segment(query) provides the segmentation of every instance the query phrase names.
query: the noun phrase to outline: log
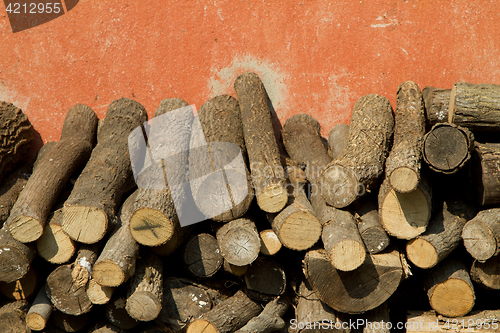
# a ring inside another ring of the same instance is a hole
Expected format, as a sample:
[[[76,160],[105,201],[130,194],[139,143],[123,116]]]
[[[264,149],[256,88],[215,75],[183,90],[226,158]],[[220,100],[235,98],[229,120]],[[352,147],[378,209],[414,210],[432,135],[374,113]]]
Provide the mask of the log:
[[[475,311],[470,313],[470,315],[462,317],[450,318],[444,317],[435,313],[434,311],[413,311],[415,310],[407,312],[405,327],[407,333],[446,333],[452,331],[458,333],[489,333],[498,332],[500,317],[500,310],[495,310]]]
[[[2,333],[30,333],[31,331],[26,324],[26,315],[29,308],[29,304],[25,300],[21,301],[17,301],[5,304],[0,309],[0,329]]]
[[[271,229],[267,229],[260,231],[259,235],[261,240],[260,254],[261,253],[265,255],[274,255],[279,252],[282,246],[282,244],[279,239],[275,232]]]
[[[88,333],[126,333],[129,331],[123,330],[107,322],[99,322],[91,327]]]
[[[12,237],[24,243],[36,241],[42,234],[51,210],[65,186],[73,172],[88,161],[94,144],[97,124],[97,117],[93,110],[84,105],[76,105],[68,111],[62,130],[60,141],[51,148],[37,164],[25,187],[12,208],[10,216],[5,223],[9,226]]]
[[[290,305],[290,295],[284,294],[267,303],[261,313],[257,316],[253,318],[244,326],[236,331],[236,333],[263,333],[274,332],[283,329],[285,326],[285,322],[282,318],[285,313],[288,309]]]
[[[235,276],[239,277],[244,276],[245,273],[247,272],[249,265],[242,266],[238,266],[230,264],[227,260],[224,260],[223,267],[224,271]]]
[[[461,235],[466,249],[472,257],[480,261],[484,261],[500,253],[500,225],[499,221],[500,213],[500,208],[494,208],[480,211],[474,218],[467,222],[463,228]]]
[[[183,258],[184,263],[188,270],[194,275],[200,277],[211,277],[220,269],[223,263],[223,258],[218,245],[216,238],[206,233],[202,233],[191,237],[187,242],[184,249]]]
[[[35,247],[31,244],[25,244],[13,239],[6,225],[0,229],[0,281],[10,283],[20,279],[26,275],[36,254]]]
[[[365,321],[363,329],[363,333],[391,333],[392,324],[390,318],[390,310],[388,304],[388,302],[384,302],[383,304],[376,308],[367,312],[364,319]]]
[[[28,151],[33,140],[33,128],[28,118],[22,111],[13,104],[1,101],[0,102],[0,181],[12,170]]]
[[[342,157],[329,163],[321,175],[321,193],[327,203],[337,208],[342,208],[346,207],[359,197],[374,189],[380,176],[383,172],[386,158],[392,142],[394,123],[391,106],[387,98],[373,94],[361,97],[356,103],[353,110],[350,127],[348,142]]]
[[[63,313],[59,311],[55,311],[52,316],[55,326],[61,330],[65,332],[69,332],[69,333],[81,331],[87,324],[88,322],[88,314],[83,314],[78,316],[74,316]]]
[[[126,310],[126,306],[127,298],[124,294],[118,293],[112,299],[105,307],[105,314],[106,318],[110,324],[120,329],[125,330],[132,330],[138,326],[139,322],[130,316]]]
[[[385,173],[392,187],[397,191],[403,193],[407,193],[415,190],[419,183],[420,179],[420,175],[423,137],[425,133],[425,129],[424,102],[419,88],[413,81],[407,81],[399,86],[397,93],[397,107],[395,111],[394,143],[387,159]]]
[[[457,82],[451,90],[449,104],[449,115],[448,122],[465,127],[473,131],[487,131],[496,132],[500,131],[500,109],[498,102],[500,95],[500,86],[492,84],[475,84],[463,82]]]
[[[162,307],[163,291],[163,267],[162,260],[154,254],[144,251],[142,254],[142,259],[138,264],[137,270],[132,279],[127,295],[126,310],[131,317],[139,321],[150,321],[156,319],[160,312]]]
[[[32,170],[32,163],[24,162],[14,171],[7,175],[0,183],[0,227],[2,227],[4,223],[7,219],[13,206],[19,195],[25,186]]]
[[[337,311],[352,314],[361,313],[375,308],[387,300],[396,290],[403,276],[403,270],[400,258],[400,253],[396,250],[388,249],[381,253],[368,255],[363,265],[353,271],[345,272],[335,269],[331,264],[326,252],[321,249],[308,251],[305,256],[304,263],[304,274],[315,292],[322,301]]]
[[[187,327],[187,333],[209,332],[218,333],[227,333],[236,331],[242,327],[251,319],[256,316],[262,311],[262,306],[249,298],[245,293],[240,290],[234,295],[226,299],[209,311],[203,314],[201,318],[194,321]]]
[[[390,186],[388,177],[386,178],[379,189],[378,200],[380,222],[389,235],[402,239],[412,239],[425,232],[431,216],[432,210],[432,189],[424,176],[415,190],[408,193],[400,193],[396,191]]]
[[[332,160],[339,159],[344,153],[345,149],[347,145],[349,133],[349,125],[345,124],[338,124],[333,127],[329,134],[328,138],[329,154]]]
[[[26,324],[29,328],[33,330],[40,331],[44,329],[53,311],[53,307],[51,302],[46,294],[45,287],[42,287],[39,291],[27,313],[26,318]]]
[[[473,185],[474,197],[479,204],[483,206],[496,205],[500,204],[500,183],[499,179],[500,149],[500,144],[491,143],[483,144],[475,142],[475,145],[471,161],[471,182]]]
[[[193,115],[192,110],[186,102],[178,98],[164,99],[157,110],[150,126],[148,125],[148,137],[144,138],[141,130],[137,128],[130,140],[132,145],[137,145],[139,141],[144,146],[134,150],[132,158],[135,173],[138,174],[136,179],[139,189],[136,200],[135,209],[130,220],[130,227],[131,233],[138,243],[149,246],[158,246],[167,242],[179,226],[181,215],[178,213],[188,208],[192,210],[196,204],[188,205],[186,189],[182,184],[189,182],[186,174],[188,162],[189,145]],[[136,167],[144,163],[142,169]],[[170,132],[168,136],[163,135]],[[147,148],[145,139],[147,139]]]
[[[496,290],[500,290],[500,256],[494,256],[484,262],[474,260],[470,270],[470,278],[481,286],[487,289]]]
[[[244,275],[245,286],[247,295],[254,300],[268,302],[278,296],[285,294],[286,284],[286,276],[284,268],[276,261],[268,257],[260,258],[250,265]]]
[[[89,300],[90,300],[92,304],[107,304],[110,300],[115,290],[115,287],[104,286],[100,285],[95,279],[91,278],[88,282],[86,289],[87,296]]]
[[[39,280],[36,272],[34,268],[30,267],[26,275],[22,278],[18,280],[8,283],[0,282],[0,291],[3,295],[12,300],[27,300],[30,296],[34,294]]]
[[[465,223],[474,217],[476,213],[476,208],[467,201],[455,195],[449,195],[443,203],[443,207],[431,220],[428,227],[424,233],[414,239],[409,241],[406,246],[406,251],[408,259],[418,267],[428,269],[433,267],[445,258],[462,243],[461,233]]]
[[[115,230],[106,243],[93,268],[93,278],[99,285],[110,287],[116,287],[122,284],[126,281],[134,274],[136,261],[139,253],[139,246],[136,241],[132,236],[130,232],[130,222],[131,216],[134,211],[134,206],[139,190],[137,190],[127,198],[120,209],[118,222],[119,228]]]
[[[359,233],[367,251],[373,254],[381,252],[389,245],[390,241],[389,237],[386,232],[381,223],[380,220],[376,198],[374,198],[370,194],[369,196],[362,198],[354,203],[353,206],[355,212],[355,216]]]
[[[424,287],[428,297],[431,307],[439,314],[449,317],[458,317],[463,316],[470,312],[474,305],[475,301],[475,296],[474,289],[465,265],[460,261],[452,258],[448,258],[427,272],[424,282]]]
[[[456,125],[447,123],[438,123],[424,136],[422,149],[423,157],[425,161],[433,171],[448,174],[452,174],[460,170],[471,157],[471,153],[474,146],[474,137],[472,133],[465,128]]]
[[[76,181],[70,196],[63,206],[63,221],[62,226],[65,233],[74,240],[88,244],[95,243],[102,239],[109,229],[109,225],[116,222],[116,212],[121,201],[122,195],[129,189],[132,176],[132,171],[127,144],[127,139],[132,130],[147,120],[147,113],[143,106],[132,100],[124,98],[113,102],[108,109],[104,122],[97,137],[97,145],[93,150],[90,158],[84,169]]]
[[[450,98],[451,89],[443,89],[427,86],[422,91],[422,95],[424,100],[425,108],[426,123],[428,128],[430,128],[438,123],[444,123],[448,121],[448,116],[449,112],[448,110]]]
[[[244,161],[247,157],[239,106],[235,98],[228,95],[222,95],[211,99],[201,106],[198,112],[198,118],[194,121],[191,134],[189,160],[189,174],[191,190],[197,207],[206,217],[219,222],[227,222],[238,218],[244,215],[250,206],[254,193],[251,184],[250,175]]]
[[[62,226],[63,214],[62,209],[58,209],[49,216],[47,225],[45,227],[43,233],[36,243],[39,255],[47,261],[54,264],[62,264],[68,262],[73,256],[76,250],[76,243],[63,231]]]
[[[249,159],[252,182],[259,207],[266,212],[273,213],[277,213],[283,209],[287,201],[287,194],[283,168],[281,164],[279,151],[272,124],[268,98],[265,88],[259,77],[254,73],[247,72],[239,76],[236,80],[234,86],[239,103],[244,137]]]
[[[157,246],[151,248],[154,253],[158,255],[163,257],[168,256],[176,251],[180,247],[184,244],[191,234],[192,228],[188,226],[178,228],[174,228],[174,232],[169,240],[164,244]]]
[[[225,224],[217,231],[216,236],[221,255],[232,265],[241,266],[249,265],[256,260],[259,254],[261,246],[261,241],[254,221],[250,218],[240,218]]]

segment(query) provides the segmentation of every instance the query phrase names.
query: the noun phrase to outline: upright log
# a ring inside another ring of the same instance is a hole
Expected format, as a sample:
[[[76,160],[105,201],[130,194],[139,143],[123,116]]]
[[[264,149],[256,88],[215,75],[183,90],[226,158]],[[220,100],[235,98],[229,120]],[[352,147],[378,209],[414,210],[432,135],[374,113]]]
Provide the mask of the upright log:
[[[123,98],[113,102],[108,109],[106,117],[97,137],[97,145],[93,150],[89,161],[77,180],[71,193],[63,208],[63,230],[73,239],[79,242],[90,244],[95,243],[104,237],[108,230],[110,225],[116,222],[116,212],[122,196],[129,188],[132,176],[131,164],[127,144],[128,135],[137,127],[147,120],[147,113],[143,106],[132,100]]]
[[[4,333],[30,333],[31,329],[26,325],[26,315],[29,308],[29,303],[23,300],[24,301],[17,301],[3,305],[0,309],[0,330]]]
[[[466,249],[476,260],[484,261],[500,253],[500,208],[493,208],[485,210],[479,212],[474,218],[467,222],[463,228],[461,235]]]
[[[189,271],[194,275],[200,277],[212,277],[221,267],[224,260],[219,248],[217,241],[214,237],[205,233],[195,235],[190,238],[185,245],[184,249],[183,258],[184,263]]]
[[[344,153],[347,145],[349,134],[349,125],[345,124],[338,124],[333,127],[329,134],[328,139],[329,151],[328,151],[331,158],[333,160],[340,158]]]
[[[369,195],[357,201],[353,204],[359,233],[368,252],[374,254],[383,251],[389,245],[390,241],[389,237],[381,224],[376,200],[373,196]]]
[[[84,105],[76,105],[68,111],[62,130],[60,141],[51,148],[42,159],[38,161],[37,165],[15,204],[6,223],[9,227],[11,233],[14,238],[24,243],[35,241],[41,236],[52,208],[56,202],[60,193],[66,185],[70,177],[77,168],[85,164],[89,158],[94,144],[98,119],[93,110]]]
[[[473,150],[471,162],[471,181],[474,193],[474,197],[480,205],[484,206],[500,204],[500,179],[499,175],[500,171],[499,167],[500,161],[500,144],[496,143],[490,143],[482,144],[476,142]]]
[[[13,239],[6,225],[0,229],[0,281],[10,283],[20,279],[26,275],[36,254],[35,247],[31,244],[25,244]]]
[[[350,127],[348,142],[342,157],[329,163],[321,175],[321,193],[327,203],[337,208],[342,208],[346,207],[359,197],[370,191],[375,187],[380,176],[383,172],[386,158],[392,142],[394,123],[391,106],[387,98],[372,94],[361,97],[356,103],[353,110]]]
[[[253,220],[249,218],[240,218],[225,224],[217,231],[216,236],[221,254],[228,263],[238,266],[242,266],[249,265],[257,259],[261,247],[261,243],[258,231]]]
[[[38,293],[27,313],[26,319],[26,323],[29,328],[33,330],[39,331],[44,329],[53,311],[53,307],[51,302],[49,298],[47,297],[45,287],[42,287]]]
[[[275,213],[281,211],[284,207],[287,201],[287,194],[283,168],[280,162],[280,158],[279,151],[274,134],[269,106],[268,97],[263,84],[258,76],[254,73],[247,73],[240,75],[236,80],[234,86],[240,106],[242,125],[243,123],[243,133],[249,158],[252,181],[254,187],[258,205],[263,210],[270,213]]]
[[[397,107],[395,111],[394,143],[387,159],[385,173],[392,187],[397,191],[403,193],[407,193],[416,189],[420,180],[420,175],[422,152],[421,148],[425,129],[424,104],[419,87],[413,81],[407,81],[399,86],[397,93]]]
[[[422,89],[422,94],[424,101],[425,105],[426,123],[429,129],[437,123],[444,123],[448,121],[448,116],[449,112],[448,110],[450,98],[451,89],[441,89],[429,86]]]

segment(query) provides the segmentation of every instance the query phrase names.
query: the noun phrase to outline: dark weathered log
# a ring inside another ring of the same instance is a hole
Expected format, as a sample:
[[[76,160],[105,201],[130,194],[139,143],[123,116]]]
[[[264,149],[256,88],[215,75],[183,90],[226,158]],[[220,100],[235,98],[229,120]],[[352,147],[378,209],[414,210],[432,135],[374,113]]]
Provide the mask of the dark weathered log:
[[[4,222],[6,221],[14,204],[27,182],[32,170],[32,163],[22,162],[22,164],[14,171],[7,175],[0,183],[0,227],[2,227]]]
[[[407,318],[405,325],[407,333],[447,333],[451,331],[458,333],[491,333],[498,332],[500,317],[500,310],[487,310],[478,312],[474,311],[467,316],[451,318],[445,317],[435,313],[435,311],[408,311],[406,318]]]
[[[89,317],[87,313],[76,316],[66,314],[59,311],[55,311],[52,315],[55,326],[61,330],[68,333],[77,332],[83,329],[87,325]]]
[[[261,243],[258,231],[253,220],[249,218],[239,218],[239,219],[226,223],[217,231],[216,236],[221,255],[232,265],[241,266],[249,265],[257,259],[260,251]]]
[[[449,122],[468,128],[474,131],[500,131],[500,107],[498,101],[500,98],[500,86],[492,84],[475,84],[463,82],[457,82],[451,90],[449,104]]]
[[[448,258],[427,272],[424,283],[424,287],[428,297],[431,307],[439,314],[449,317],[456,317],[463,316],[470,312],[475,302],[475,295],[473,286],[466,268],[465,264],[458,260],[450,258]]]
[[[207,332],[216,333],[227,333],[236,331],[242,327],[251,319],[256,316],[262,311],[262,307],[257,303],[250,299],[244,292],[238,291],[235,295],[226,299],[205,314],[203,314],[201,318],[194,321],[189,325],[186,332],[189,333]]]
[[[471,162],[471,182],[474,189],[474,197],[480,205],[486,206],[489,205],[496,205],[500,204],[500,144],[494,143],[481,144],[476,142],[473,152]]]
[[[12,300],[26,300],[35,293],[39,280],[36,272],[34,268],[31,266],[26,275],[22,278],[18,280],[14,281],[10,283],[0,282],[0,291],[3,295]]]
[[[422,143],[425,132],[425,127],[424,104],[419,87],[413,81],[407,81],[399,86],[397,93],[397,107],[395,111],[394,143],[387,159],[386,164],[385,173],[392,187],[398,192],[407,193],[415,190],[419,183],[420,179],[420,175],[422,152]]]
[[[123,194],[129,189],[132,176],[132,171],[128,147],[128,136],[133,130],[147,120],[147,113],[142,105],[130,99],[123,98],[113,102],[108,109],[106,117],[97,137],[98,142],[92,153],[89,161],[75,183],[70,196],[63,206],[63,229],[72,239],[84,243],[95,243],[104,237],[109,229],[109,225],[116,222],[116,213]]]
[[[3,333],[30,333],[31,329],[26,325],[26,315],[29,308],[29,304],[25,301],[17,301],[6,304],[0,308],[0,331]]]
[[[62,264],[68,262],[73,256],[76,250],[76,244],[62,229],[62,222],[63,216],[62,209],[58,209],[49,216],[47,225],[45,227],[43,233],[36,243],[39,255],[50,263],[57,264]]]
[[[138,243],[150,246],[162,245],[168,241],[179,226],[180,213],[185,208],[194,209],[186,206],[187,191],[183,184],[188,182],[187,173],[189,146],[193,113],[187,102],[177,98],[170,98],[162,101],[155,114],[148,131],[148,146],[142,148],[147,152],[132,159],[145,158],[144,166],[138,175],[137,182],[139,189],[136,200],[135,209],[130,221],[130,227],[131,233]],[[133,136],[140,136],[140,140],[144,141],[142,130],[137,130]],[[143,160],[137,160],[135,164],[143,163]]]
[[[344,154],[345,148],[347,145],[349,133],[349,125],[345,124],[339,124],[334,126],[330,132],[328,137],[329,153],[330,157],[334,160],[340,158]]]
[[[390,241],[389,237],[381,224],[376,200],[377,199],[370,195],[369,196],[362,198],[354,203],[355,216],[357,221],[357,225],[359,233],[368,252],[374,254],[383,251],[389,245]]]
[[[397,288],[403,276],[403,271],[399,252],[395,250],[387,250],[378,254],[368,255],[363,265],[353,271],[345,272],[336,269],[332,266],[325,250],[312,250],[307,252],[304,261],[304,272],[308,281],[319,298],[334,309],[341,312],[354,314],[364,312],[375,308],[387,300]]]
[[[42,234],[51,210],[70,177],[77,168],[85,164],[89,158],[94,144],[97,124],[97,117],[93,110],[84,105],[76,105],[69,110],[64,123],[60,140],[38,162],[24,189],[19,196],[11,211],[9,218],[5,223],[9,226],[12,237],[24,243],[36,241]]]
[[[454,124],[444,123],[438,123],[424,136],[422,149],[423,157],[425,161],[433,171],[440,172],[446,174],[452,174],[461,169],[470,158],[472,150],[474,146],[474,135],[467,129]]]
[[[268,257],[264,257],[257,260],[249,266],[244,276],[247,295],[251,298],[259,301],[263,301],[267,302],[284,293],[286,288],[286,276],[284,268],[276,261]]]
[[[267,303],[261,313],[257,316],[253,318],[243,327],[236,331],[236,333],[265,333],[277,331],[283,329],[285,326],[285,322],[282,317],[288,309],[290,305],[290,295],[284,294]]]
[[[259,77],[254,73],[247,73],[240,75],[236,80],[234,86],[240,106],[242,125],[243,123],[243,133],[248,154],[252,180],[258,204],[261,209],[270,213],[275,213],[281,211],[284,207],[287,201],[287,192],[285,186],[284,170],[281,164],[279,151],[272,124],[268,98],[265,88]]]
[[[23,157],[27,152],[31,146],[31,143],[33,139],[33,129],[31,124],[27,117],[21,110],[11,103],[0,101],[0,182],[9,171],[13,170],[16,165]]]
[[[120,293],[112,297],[114,298],[106,305],[105,311],[105,315],[109,323],[118,328],[124,330],[131,330],[138,326],[139,322],[130,316],[126,310],[126,303],[127,299],[126,296]]]
[[[445,258],[462,243],[461,234],[464,226],[466,222],[474,217],[477,212],[475,207],[466,200],[450,193],[443,204],[443,208],[430,220],[429,226],[424,233],[407,243],[406,248],[407,257],[412,263],[421,268],[427,269],[433,267]]]
[[[26,275],[35,256],[36,252],[33,244],[24,244],[14,239],[11,235],[6,225],[0,229],[0,281],[9,283],[20,279]]]
[[[370,191],[375,187],[380,176],[383,172],[385,161],[392,142],[394,123],[391,106],[387,98],[373,94],[361,97],[356,103],[353,110],[350,127],[348,142],[342,157],[329,163],[321,175],[321,193],[328,204],[338,208],[346,207],[359,197]]]
[[[37,295],[27,313],[26,318],[26,323],[29,328],[33,330],[39,331],[44,329],[53,311],[53,306],[49,298],[47,297],[45,287],[42,287],[39,291]]]
[[[462,231],[462,237],[465,247],[470,254],[477,260],[484,261],[500,253],[500,208],[493,208],[481,211],[472,219],[465,224]]]
[[[430,128],[437,123],[444,123],[448,121],[448,110],[450,98],[451,89],[443,89],[427,86],[422,91],[422,95],[424,100],[425,106],[426,123],[428,128]]]
[[[212,236],[206,233],[202,233],[191,237],[187,242],[184,249],[183,258],[184,263],[189,271],[196,276],[203,277],[212,277],[221,267],[224,260],[220,250],[216,239]]]
[[[500,256],[494,256],[484,262],[474,260],[470,270],[470,276],[475,282],[484,287],[488,289],[492,289],[496,290],[500,289]]]
[[[274,255],[279,252],[282,246],[282,244],[279,239],[275,232],[271,229],[267,229],[263,230],[259,233],[261,241],[260,253],[264,254],[265,255]]]

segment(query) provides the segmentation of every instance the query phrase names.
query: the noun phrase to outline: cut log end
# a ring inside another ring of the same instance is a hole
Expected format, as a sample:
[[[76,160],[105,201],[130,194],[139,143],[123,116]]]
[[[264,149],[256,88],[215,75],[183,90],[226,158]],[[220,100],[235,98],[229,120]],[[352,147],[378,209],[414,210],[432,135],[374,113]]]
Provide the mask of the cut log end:
[[[470,157],[470,151],[471,145],[466,132],[458,127],[447,124],[437,124],[432,129],[424,138],[423,149],[423,154],[425,160],[433,170],[445,173],[452,173],[461,168]]]
[[[106,214],[103,210],[94,207],[86,206],[73,205],[63,207],[63,218],[62,227],[64,232],[72,239],[79,242],[87,244],[92,244],[97,242],[103,238],[107,230],[108,222],[108,218]]]
[[[282,185],[278,184],[274,184],[268,186],[260,191],[257,195],[257,202],[260,208],[264,211],[270,213],[276,213],[282,210],[285,206],[288,200],[288,194],[286,190]]]
[[[63,231],[61,226],[56,224],[48,224],[44,229],[42,236],[37,241],[37,247],[39,255],[50,263],[57,264],[65,263],[71,259],[76,250],[74,241]]]
[[[198,319],[194,321],[188,326],[186,333],[219,333],[215,326],[213,325],[207,321],[202,319]]]
[[[458,279],[449,279],[444,282],[436,286],[432,293],[430,300],[431,307],[441,314],[448,317],[458,317],[463,316],[472,310],[475,302],[475,295],[473,290],[469,284],[462,280]],[[456,295],[460,295],[458,302]]]
[[[94,265],[92,273],[93,277],[97,283],[103,286],[116,287],[124,283],[127,277],[126,277],[122,268],[118,264],[114,262],[104,261],[99,261]]]
[[[433,267],[439,262],[438,253],[436,249],[431,242],[421,238],[416,238],[408,242],[406,246],[406,251],[408,259],[414,264],[419,267],[424,269],[428,269]]]
[[[361,266],[365,260],[366,256],[366,250],[362,243],[352,240],[344,240],[337,243],[332,249],[330,253],[331,261],[333,266],[338,269],[344,271],[351,271]]]
[[[32,258],[27,257],[23,251],[19,250],[14,247],[10,246],[0,246],[0,261],[3,265],[0,265],[0,281],[3,281],[9,283],[20,279],[26,275],[29,269]]]
[[[465,247],[470,254],[476,259],[481,261],[485,261],[493,256],[497,253],[497,243],[496,238],[492,231],[486,224],[482,223],[467,223],[464,227],[462,231],[462,238],[463,238]]]
[[[321,223],[317,219],[310,211],[304,211],[297,211],[288,216],[281,226],[279,232],[280,239],[283,245],[290,249],[301,251],[306,250],[313,246],[319,239],[321,235],[322,229]]]
[[[88,297],[92,304],[107,304],[110,300],[114,291],[114,287],[104,286],[97,283],[95,279],[90,279],[86,287],[87,298]]]
[[[36,331],[40,331],[44,329],[46,325],[46,321],[43,317],[43,316],[37,313],[28,313],[26,317],[26,325],[31,329]]]
[[[420,178],[418,173],[413,169],[406,167],[401,167],[394,170],[391,174],[389,179],[392,187],[397,191],[403,193],[407,193],[415,190],[418,185]]]
[[[126,309],[130,316],[135,319],[141,321],[149,321],[153,320],[157,318],[162,308],[161,304],[156,297],[155,297],[149,292],[135,292],[127,299]]]
[[[174,232],[175,223],[158,210],[147,208],[142,208],[135,211],[130,220],[130,230],[133,237],[140,244],[148,246],[156,246],[164,244],[171,238]]]
[[[38,220],[31,217],[21,215],[16,218],[11,222],[9,226],[11,235],[17,240],[23,243],[27,243],[35,241],[42,235],[43,231],[43,227],[42,223]]]
[[[275,232],[271,229],[267,229],[260,232],[261,244],[260,252],[265,255],[274,255],[281,249],[282,245],[277,236]]]
[[[328,204],[337,208],[344,208],[350,205],[358,196],[358,188],[359,184],[356,175],[349,169],[340,165],[333,164],[325,169],[322,174],[320,180],[322,196]],[[328,184],[336,184],[333,186]]]

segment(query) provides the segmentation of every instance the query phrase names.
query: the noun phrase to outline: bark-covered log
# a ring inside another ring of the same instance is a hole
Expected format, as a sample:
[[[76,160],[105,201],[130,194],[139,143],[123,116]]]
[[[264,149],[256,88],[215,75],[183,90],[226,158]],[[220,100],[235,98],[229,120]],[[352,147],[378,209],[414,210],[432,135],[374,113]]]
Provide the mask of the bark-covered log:
[[[0,181],[0,227],[2,227],[4,223],[10,215],[10,212],[19,195],[23,189],[26,184],[29,177],[32,171],[32,163],[25,162],[21,162],[22,164],[14,171],[7,175],[4,179]]]
[[[428,129],[438,123],[444,123],[448,121],[448,110],[450,98],[451,89],[442,89],[429,86],[422,89],[422,95],[424,100],[425,106],[426,122]]]
[[[392,187],[398,192],[407,193],[416,189],[420,180],[420,175],[422,152],[422,143],[425,130],[424,102],[419,88],[413,81],[407,81],[399,86],[397,93],[397,107],[395,111],[394,144],[387,158],[385,172],[387,177]]]
[[[463,316],[470,312],[475,302],[475,295],[473,286],[466,268],[465,264],[458,260],[452,258],[448,258],[427,272],[424,283],[424,287],[428,297],[431,307],[439,314],[449,317],[456,317]]]
[[[421,268],[427,269],[433,267],[445,258],[462,243],[461,233],[466,222],[474,217],[477,212],[475,207],[466,200],[450,193],[443,203],[443,208],[429,221],[429,226],[424,233],[407,243],[406,248],[407,257],[412,263]]]
[[[0,281],[9,283],[20,279],[26,275],[36,254],[35,247],[31,244],[25,244],[13,239],[6,225],[0,229]]]
[[[288,309],[290,305],[290,295],[284,294],[267,303],[261,313],[257,316],[253,318],[243,327],[236,331],[236,333],[265,333],[272,332],[280,330],[284,328],[286,324],[282,317]]]
[[[500,317],[500,310],[487,310],[478,312],[474,311],[467,316],[451,318],[444,317],[434,312],[436,311],[408,311],[406,319],[406,333],[425,333],[429,332],[438,333],[447,333],[451,331],[455,333],[491,333],[498,332]]]
[[[35,293],[39,279],[35,270],[32,266],[31,266],[26,275],[22,278],[18,280],[8,283],[0,282],[0,291],[3,295],[12,300],[26,300]]]
[[[143,158],[147,161],[137,160],[134,164],[144,163],[137,178],[137,182],[139,189],[136,200],[135,209],[130,221],[130,227],[131,233],[138,243],[149,246],[158,246],[167,242],[179,226],[179,213],[185,209],[187,196],[186,189],[183,184],[188,182],[187,172],[189,145],[193,115],[192,111],[187,102],[176,98],[162,100],[148,129],[147,148],[144,143],[145,154],[133,156],[133,160]],[[144,141],[142,131],[138,130],[133,134]],[[194,202],[189,209],[193,209]],[[138,143],[130,142],[134,145]]]
[[[475,84],[463,82],[456,82],[450,93],[449,110],[449,122],[461,126],[468,128],[473,131],[500,131],[500,106],[498,102],[500,98],[500,85],[488,84]]]
[[[491,205],[500,205],[500,144],[494,143],[481,144],[476,142],[473,152],[471,162],[471,182],[474,189],[474,197],[480,205],[484,206]]]
[[[261,241],[260,253],[264,254],[265,255],[274,255],[279,252],[282,246],[282,244],[279,239],[275,232],[271,229],[267,229],[263,230],[259,233]]]
[[[281,211],[284,207],[287,201],[287,194],[284,174],[284,170],[281,164],[279,151],[272,124],[268,98],[265,88],[259,77],[254,73],[248,73],[241,74],[236,80],[234,86],[239,103],[243,128],[243,133],[248,154],[252,181],[259,207],[263,210],[270,213],[275,213]]]
[[[251,298],[259,301],[263,301],[267,302],[284,293],[286,288],[286,276],[284,268],[276,261],[268,257],[264,257],[257,260],[249,266],[244,276],[247,295]]]
[[[245,164],[247,154],[244,139],[239,104],[232,96],[222,95],[211,99],[201,106],[198,113],[198,117],[193,124],[190,143],[189,164],[189,175],[191,188],[196,205],[206,217],[219,222],[226,222],[241,217],[249,208],[254,194],[248,170]]]
[[[11,103],[0,101],[0,182],[9,171],[13,170],[16,165],[23,157],[27,152],[31,146],[33,138],[33,129],[31,124],[27,117],[21,110]]]
[[[477,283],[485,288],[489,289],[498,290],[500,289],[500,256],[494,256],[484,262],[474,260],[470,270],[470,275],[471,279]]]
[[[76,250],[76,242],[69,237],[62,229],[62,222],[63,216],[62,209],[58,209],[49,216],[47,225],[45,227],[43,233],[36,243],[39,255],[50,263],[57,264],[62,264],[68,262],[73,256]]]
[[[349,125],[345,124],[339,124],[334,126],[330,132],[328,137],[329,153],[330,157],[334,160],[340,158],[344,153],[347,145],[349,133]]]
[[[116,222],[116,213],[123,194],[129,189],[132,176],[132,172],[127,139],[132,130],[141,125],[147,120],[147,113],[142,105],[130,99],[123,98],[113,102],[108,109],[104,122],[97,136],[97,146],[93,149],[90,159],[75,183],[70,196],[63,206],[63,229],[72,239],[84,243],[95,243],[104,237],[109,229],[109,225]]]
[[[359,197],[372,190],[377,184],[379,177],[383,172],[386,158],[392,142],[394,123],[391,106],[387,98],[373,94],[361,97],[355,104],[351,119],[348,142],[342,157],[331,162],[321,174],[321,193],[328,204],[338,208],[346,207]]]
[[[485,210],[479,212],[474,218],[467,222],[463,228],[461,235],[466,249],[476,260],[484,261],[500,253],[500,208],[493,208]]]
[[[56,327],[65,332],[71,333],[80,331],[86,326],[89,321],[89,314],[85,313],[78,316],[69,315],[56,310],[52,315],[53,321]]]
[[[127,297],[118,292],[111,300],[106,306],[104,311],[106,318],[110,324],[120,329],[125,330],[132,330],[138,326],[139,322],[130,316],[126,310]]]
[[[205,314],[203,314],[201,318],[194,321],[189,325],[186,332],[189,333],[207,332],[220,333],[227,333],[236,331],[242,327],[251,319],[256,316],[262,311],[262,306],[249,298],[244,292],[239,291],[234,295],[226,299]]]
[[[26,315],[29,308],[29,304],[25,301],[17,301],[6,304],[0,308],[0,331],[3,333],[30,333],[31,329],[26,325]]]
[[[446,174],[452,174],[460,170],[471,157],[471,153],[474,146],[474,135],[467,129],[454,124],[444,123],[438,123],[424,136],[422,148],[423,157],[425,161],[433,171],[440,172]]]
[[[304,274],[315,292],[321,300],[334,309],[341,312],[353,314],[364,312],[375,308],[387,300],[397,288],[403,276],[403,271],[399,252],[395,250],[387,250],[378,254],[368,255],[363,265],[353,271],[345,272],[336,269],[332,266],[325,250],[312,250],[307,252],[304,261]]]
[[[76,105],[68,111],[62,130],[60,141],[49,150],[37,164],[25,187],[19,196],[11,211],[9,218],[5,223],[9,226],[12,237],[24,243],[35,241],[41,236],[52,208],[56,202],[59,195],[75,170],[86,163],[90,156],[94,144],[98,119],[93,110],[84,105]]]
[[[187,242],[184,248],[183,259],[184,263],[189,271],[196,276],[201,277],[212,277],[221,267],[224,260],[218,245],[216,238],[206,233],[202,233],[191,237]]]
[[[259,255],[261,244],[260,238],[254,221],[250,218],[239,218],[239,219],[226,223],[217,231],[216,236],[221,255],[231,264],[238,266],[243,266],[248,265],[255,261]]]
[[[355,215],[359,232],[367,251],[373,254],[383,251],[389,245],[390,241],[389,237],[381,224],[376,200],[373,196],[369,195],[355,202],[353,208],[356,213]]]
[[[120,209],[119,214],[119,228],[114,231],[101,252],[93,268],[93,279],[102,286],[116,287],[122,284],[126,281],[134,274],[136,259],[139,253],[139,246],[130,233],[130,219],[134,209],[134,203],[139,190],[137,190],[127,198]]]
[[[26,319],[26,323],[29,328],[33,330],[39,331],[44,329],[53,311],[53,306],[49,298],[47,297],[45,287],[42,287],[39,291],[27,313]]]

